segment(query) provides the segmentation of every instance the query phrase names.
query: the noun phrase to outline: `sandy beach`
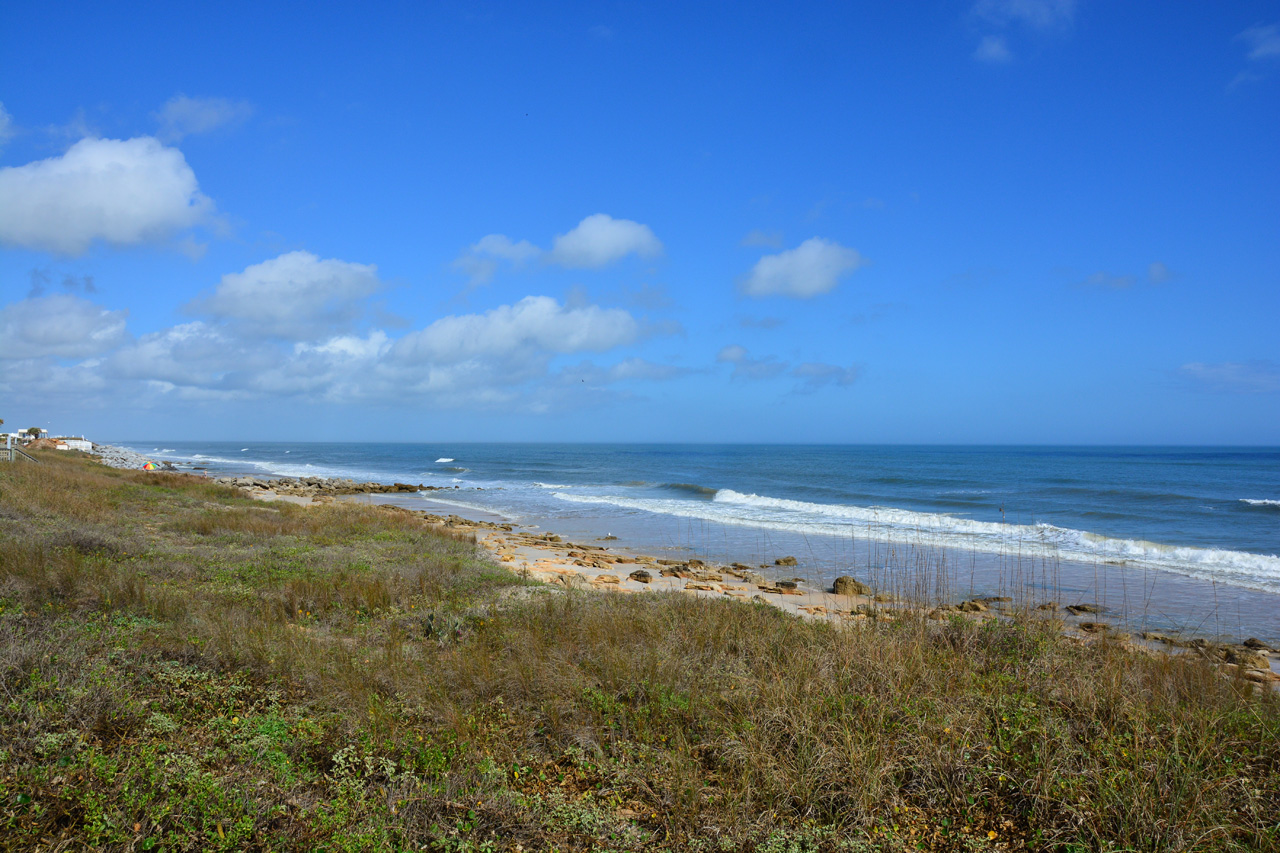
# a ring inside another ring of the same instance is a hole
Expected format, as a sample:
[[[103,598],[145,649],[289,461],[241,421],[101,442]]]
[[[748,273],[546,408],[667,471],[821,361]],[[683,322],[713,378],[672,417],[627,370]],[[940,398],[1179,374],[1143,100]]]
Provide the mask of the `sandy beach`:
[[[1037,617],[1055,620],[1065,635],[1080,642],[1119,641],[1154,652],[1207,654],[1215,658],[1229,673],[1237,668],[1252,682],[1280,690],[1280,653],[1258,638],[1239,637],[1226,642],[1201,636],[1130,630],[1110,622],[1096,606],[1044,600],[1016,602],[1009,596],[990,596],[949,603],[925,602],[874,590],[869,584],[849,575],[836,580],[842,594],[812,585],[803,577],[775,577],[797,561],[790,555],[781,555],[771,564],[718,564],[696,558],[678,559],[662,558],[617,547],[609,536],[593,542],[570,541],[553,532],[524,530],[494,514],[471,510],[460,516],[453,505],[390,493],[347,494],[337,497],[290,494],[259,486],[241,488],[258,501],[282,501],[302,505],[342,500],[379,506],[385,511],[418,515],[430,525],[456,535],[472,535],[494,560],[523,579],[541,582],[556,588],[626,594],[669,592],[709,599],[727,598],[772,606],[802,619],[849,625],[869,621],[890,622],[910,613],[941,621],[954,614],[979,622],[1033,611]]]

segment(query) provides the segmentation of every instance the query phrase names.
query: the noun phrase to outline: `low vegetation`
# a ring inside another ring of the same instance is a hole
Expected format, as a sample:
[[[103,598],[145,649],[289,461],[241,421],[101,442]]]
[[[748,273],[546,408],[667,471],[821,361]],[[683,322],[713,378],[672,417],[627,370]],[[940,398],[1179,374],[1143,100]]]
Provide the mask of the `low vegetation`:
[[[43,463],[0,467],[0,850],[700,850],[704,851],[1091,850],[1280,850],[1280,702],[1192,657],[1150,655],[1107,640],[1082,645],[1044,622],[897,621],[844,629],[796,619],[767,606],[673,595],[558,592],[526,583],[488,561],[472,542],[432,532],[413,516],[342,503],[314,508],[258,504],[193,476],[109,470],[77,455],[43,453]]]

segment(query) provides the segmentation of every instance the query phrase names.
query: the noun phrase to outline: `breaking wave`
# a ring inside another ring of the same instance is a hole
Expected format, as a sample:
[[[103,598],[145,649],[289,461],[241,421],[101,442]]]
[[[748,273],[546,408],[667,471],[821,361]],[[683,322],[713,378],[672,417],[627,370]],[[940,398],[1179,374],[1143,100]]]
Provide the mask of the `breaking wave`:
[[[1168,570],[1187,575],[1280,592],[1280,557],[1221,549],[1169,545],[1137,539],[1123,539],[1042,523],[1026,525],[979,521],[937,513],[918,512],[888,507],[823,504],[721,490],[709,501],[554,493],[557,499],[577,503],[593,503],[727,524],[791,531],[796,533],[847,536],[852,534],[905,540],[920,547],[939,547],[1089,563],[1113,563]]]

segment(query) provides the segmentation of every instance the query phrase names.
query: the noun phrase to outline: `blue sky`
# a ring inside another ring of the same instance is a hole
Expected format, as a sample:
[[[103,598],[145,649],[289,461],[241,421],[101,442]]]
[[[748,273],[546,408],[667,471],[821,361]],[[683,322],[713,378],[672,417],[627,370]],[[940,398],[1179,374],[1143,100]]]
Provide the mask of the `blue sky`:
[[[380,4],[343,8],[301,4],[7,4],[0,12],[0,409],[8,425],[110,438],[1017,443],[1280,443],[1280,2],[1118,4],[1067,0],[981,0],[977,2],[808,4]]]

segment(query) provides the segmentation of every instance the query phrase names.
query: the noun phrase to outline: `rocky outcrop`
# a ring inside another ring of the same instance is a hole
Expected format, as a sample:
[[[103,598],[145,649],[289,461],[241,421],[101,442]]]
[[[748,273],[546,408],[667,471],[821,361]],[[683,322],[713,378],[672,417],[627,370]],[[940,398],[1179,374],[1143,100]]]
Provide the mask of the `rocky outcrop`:
[[[358,482],[349,478],[325,478],[319,477],[263,479],[251,476],[225,476],[214,479],[215,483],[232,486],[247,491],[271,491],[277,494],[307,497],[378,493],[411,493],[423,491],[439,491],[448,488],[421,484],[397,483]]]
[[[833,584],[833,592],[838,595],[845,595],[850,596],[857,595],[866,596],[872,593],[872,588],[850,576],[842,576],[836,578]]]

